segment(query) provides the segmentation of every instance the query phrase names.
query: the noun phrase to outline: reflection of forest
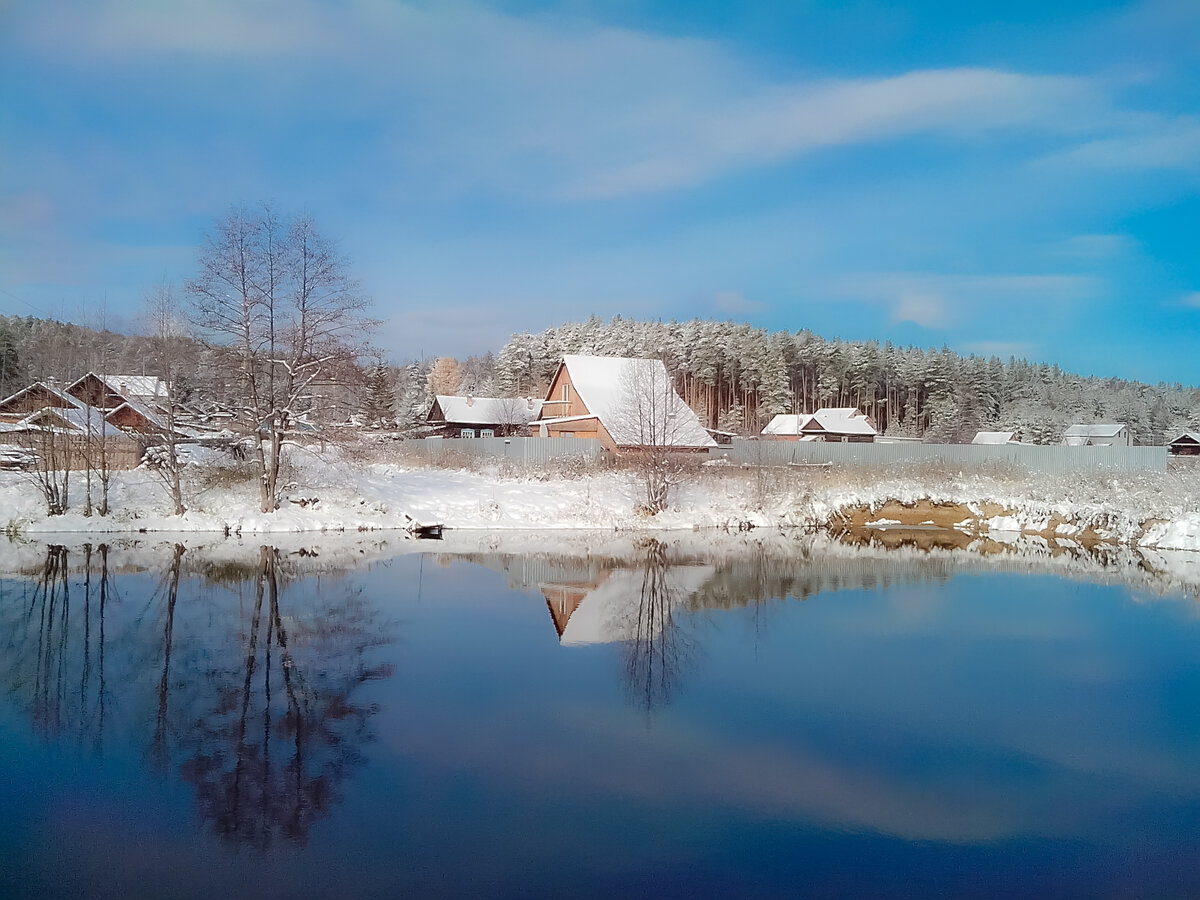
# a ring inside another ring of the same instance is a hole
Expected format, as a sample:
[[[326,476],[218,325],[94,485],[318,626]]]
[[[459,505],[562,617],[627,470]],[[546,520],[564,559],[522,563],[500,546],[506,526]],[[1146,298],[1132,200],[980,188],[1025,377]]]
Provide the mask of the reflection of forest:
[[[698,613],[802,600],[837,591],[884,589],[904,583],[943,582],[958,573],[1049,569],[1092,581],[1117,582],[1164,591],[1188,586],[1156,569],[1150,554],[1116,548],[1072,549],[1041,545],[1007,546],[987,541],[969,551],[931,546],[927,535],[908,545],[899,536],[890,536],[886,546],[834,544],[827,539],[767,541],[683,548],[654,539],[640,540],[624,555],[584,554],[451,554],[451,558],[466,560],[503,572],[514,589],[540,591],[546,603],[550,620],[562,646],[602,643],[620,644],[624,655],[623,680],[632,703],[650,712],[668,702],[679,689],[682,675],[698,654]]]
[[[452,558],[466,560],[504,573],[513,590],[539,590],[545,597],[556,632],[568,644],[567,631],[576,614],[597,599],[612,594],[602,602],[620,603],[619,592],[634,593],[641,588],[631,583],[618,590],[612,584],[614,577],[640,570],[651,547],[670,572],[704,572],[698,584],[687,578],[678,603],[694,611],[736,608],[792,599],[804,600],[819,594],[845,590],[884,589],[900,584],[945,581],[958,573],[1051,572],[1098,583],[1118,583],[1157,592],[1181,591],[1200,596],[1200,566],[1182,570],[1178,560],[1164,560],[1162,553],[1101,545],[1087,549],[1034,541],[1008,545],[980,538],[970,550],[931,546],[927,535],[892,534],[878,543],[843,544],[820,536],[780,540],[739,540],[733,545],[714,540],[708,544],[676,546],[651,539],[624,553],[556,554],[552,552],[521,554],[479,553],[452,554]],[[1185,563],[1196,563],[1195,554],[1183,554]],[[607,640],[622,640],[615,631]]]
[[[5,632],[0,674],[11,697],[27,709],[36,731],[51,740],[72,741],[93,752],[106,752],[106,740],[120,752],[135,752],[156,772],[176,772],[194,786],[199,813],[222,837],[264,848],[278,836],[303,841],[312,823],[336,802],[340,785],[361,760],[373,709],[353,701],[355,691],[365,681],[390,674],[386,668],[369,668],[366,652],[381,641],[373,612],[356,591],[317,589],[301,581],[274,549],[262,546],[253,564],[222,564],[215,578],[189,574],[182,544],[165,555],[160,574],[113,571],[108,546],[47,547],[42,569],[31,579],[0,581],[0,627]]]

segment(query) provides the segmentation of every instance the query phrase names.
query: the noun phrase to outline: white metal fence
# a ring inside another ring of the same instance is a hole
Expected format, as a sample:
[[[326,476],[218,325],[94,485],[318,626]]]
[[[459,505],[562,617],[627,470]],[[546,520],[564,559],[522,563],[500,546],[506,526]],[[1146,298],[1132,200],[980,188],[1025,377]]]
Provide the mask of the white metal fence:
[[[728,454],[733,461],[748,465],[826,464],[856,466],[880,466],[926,462],[936,462],[967,467],[1006,464],[1017,468],[1054,474],[1085,470],[1110,469],[1128,471],[1166,472],[1168,455],[1166,447],[1086,447],[1014,445],[974,445],[798,442],[734,439]]]
[[[522,437],[456,438],[428,437],[423,440],[427,454],[435,457],[446,452],[469,453],[475,455],[506,459],[522,463],[543,463],[555,458],[568,457],[580,457],[594,461],[601,453],[601,443],[595,439],[563,437]]]

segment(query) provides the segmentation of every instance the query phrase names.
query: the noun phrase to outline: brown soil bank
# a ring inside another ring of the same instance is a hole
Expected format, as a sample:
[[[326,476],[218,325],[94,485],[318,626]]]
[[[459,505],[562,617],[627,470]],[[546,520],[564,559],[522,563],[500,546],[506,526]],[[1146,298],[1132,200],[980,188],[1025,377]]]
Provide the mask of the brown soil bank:
[[[847,507],[832,516],[826,526],[833,534],[845,538],[877,541],[891,531],[893,541],[927,543],[931,546],[966,546],[972,539],[988,534],[988,522],[991,518],[1016,516],[1016,512],[997,503],[987,502],[977,503],[973,509],[964,504],[939,502],[922,499],[911,504],[890,500],[873,508],[863,506]],[[1039,536],[1051,541],[1065,536],[1058,533],[1059,526],[1073,524],[1055,513],[1042,529],[1023,529],[1022,534]],[[1115,539],[1104,537],[1089,525],[1068,535],[1069,539],[1086,547],[1104,543],[1118,543]],[[930,535],[922,539],[921,534]]]

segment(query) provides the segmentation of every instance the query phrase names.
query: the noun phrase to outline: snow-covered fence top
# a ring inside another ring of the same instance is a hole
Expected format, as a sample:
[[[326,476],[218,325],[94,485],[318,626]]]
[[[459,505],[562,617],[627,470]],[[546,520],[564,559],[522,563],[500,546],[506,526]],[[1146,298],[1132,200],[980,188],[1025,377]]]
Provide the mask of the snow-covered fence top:
[[[491,437],[470,439],[456,438],[430,437],[425,439],[426,452],[433,456],[446,452],[463,452],[527,463],[542,463],[558,457],[575,456],[593,460],[601,454],[601,443],[595,439],[564,437]]]
[[[925,462],[939,462],[953,465],[978,466],[1001,463],[1027,470],[1054,474],[1085,470],[1107,469],[1166,472],[1168,450],[1164,447],[1092,447],[1013,445],[975,445],[799,442],[734,439],[729,456],[737,463],[752,465],[784,465],[793,463],[871,466]]]

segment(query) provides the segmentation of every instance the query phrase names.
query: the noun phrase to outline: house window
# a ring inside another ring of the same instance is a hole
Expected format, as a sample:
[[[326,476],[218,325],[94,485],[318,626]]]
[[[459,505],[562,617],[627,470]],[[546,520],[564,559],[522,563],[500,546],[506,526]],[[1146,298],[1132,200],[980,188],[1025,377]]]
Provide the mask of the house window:
[[[460,438],[476,438],[475,429],[471,428],[463,428],[460,432]]]
[[[495,435],[494,429],[488,428],[484,428],[479,430],[479,438],[487,438],[494,437]]]
[[[569,402],[570,398],[570,387],[569,383],[563,383],[561,390],[561,400],[564,402]]]

